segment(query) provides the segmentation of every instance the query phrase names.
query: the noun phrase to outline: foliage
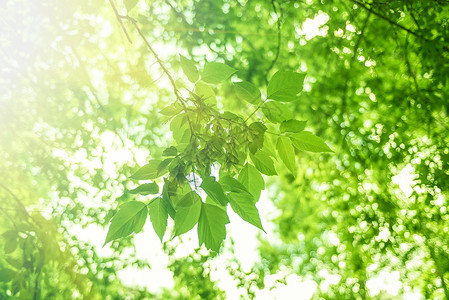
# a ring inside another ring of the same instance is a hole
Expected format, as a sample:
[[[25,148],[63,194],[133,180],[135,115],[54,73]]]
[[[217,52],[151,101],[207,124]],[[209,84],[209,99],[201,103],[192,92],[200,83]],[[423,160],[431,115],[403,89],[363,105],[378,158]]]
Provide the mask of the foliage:
[[[272,158],[277,159],[276,152],[271,142],[265,142],[267,133],[277,137],[276,151],[278,155],[291,172],[295,174],[295,149],[304,151],[323,152],[331,151],[329,147],[318,137],[309,132],[300,130],[300,126],[285,125],[302,123],[293,119],[284,120],[285,114],[280,113],[275,116],[272,108],[265,109],[269,104],[282,105],[275,101],[286,102],[296,100],[297,94],[301,92],[305,74],[280,71],[274,74],[267,87],[267,98],[262,100],[260,91],[249,82],[235,82],[237,95],[251,103],[255,108],[246,119],[229,111],[220,112],[217,107],[213,89],[208,83],[219,84],[234,74],[236,70],[222,63],[214,62],[206,62],[203,69],[200,73],[194,62],[181,55],[180,64],[185,75],[195,87],[184,87],[190,95],[184,98],[165,67],[160,63],[173,86],[176,101],[161,110],[170,125],[175,144],[163,150],[162,154],[165,158],[151,160],[130,177],[137,180],[154,180],[164,175],[162,193],[151,201],[158,201],[156,205],[148,204],[149,208],[158,210],[150,216],[154,229],[162,241],[169,215],[174,221],[174,237],[190,231],[198,222],[198,237],[200,246],[204,243],[207,248],[218,252],[222,241],[226,235],[225,225],[229,223],[226,209],[227,203],[245,221],[263,230],[258,210],[255,205],[264,186],[264,182],[261,173],[268,175],[277,175]],[[112,219],[105,243],[141,230],[147,217],[147,205],[137,201],[130,201],[122,205]],[[141,184],[130,192],[144,195],[157,193],[158,187],[154,182]],[[251,185],[251,193],[245,185],[249,184],[247,176],[249,167],[254,177],[261,183]],[[261,107],[266,118],[252,118]],[[211,172],[219,168],[220,178],[218,182]],[[204,191],[208,200],[203,201],[200,196]],[[284,126],[275,126],[282,119]],[[211,94],[202,94],[201,91],[212,91]],[[254,166],[247,161],[249,155]],[[272,132],[267,130],[276,127]]]
[[[175,298],[226,298],[210,275],[210,266],[217,260],[212,249],[228,260],[227,270],[237,281],[244,298],[254,298],[260,291],[281,286],[292,273],[317,283],[315,299],[358,299],[398,297],[410,298],[412,293],[427,299],[449,299],[449,254],[447,246],[448,217],[447,212],[449,149],[448,73],[449,7],[445,1],[236,1],[214,0],[182,1],[29,1],[7,0],[1,15],[5,29],[0,33],[2,58],[0,88],[0,298],[36,299]],[[143,288],[122,285],[119,271],[131,267],[148,270],[153,261],[139,260],[131,233],[140,231],[148,218],[160,240],[175,244],[196,226],[201,247],[185,256],[163,243],[174,278],[174,287],[155,294]],[[229,232],[232,211],[249,223],[268,232],[261,235],[256,264],[248,269],[234,255]],[[106,247],[82,237],[79,233],[110,226]],[[270,202],[277,211],[271,219],[259,215],[260,202]],[[396,284],[397,290],[376,285],[383,276]],[[307,152],[329,151],[328,145],[311,133],[324,137],[334,152],[329,154]],[[273,275],[280,280],[273,286],[268,285]]]

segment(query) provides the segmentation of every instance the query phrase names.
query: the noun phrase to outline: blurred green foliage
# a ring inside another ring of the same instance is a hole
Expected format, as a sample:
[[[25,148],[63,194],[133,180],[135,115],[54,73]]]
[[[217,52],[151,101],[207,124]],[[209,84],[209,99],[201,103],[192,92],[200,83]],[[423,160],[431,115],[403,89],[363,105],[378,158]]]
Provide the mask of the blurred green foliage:
[[[382,299],[407,298],[413,292],[426,299],[449,299],[448,199],[449,181],[449,48],[449,4],[445,1],[330,1],[230,1],[216,0],[178,1],[168,0],[146,1],[116,1],[119,13],[134,18],[179,85],[186,85],[178,53],[197,62],[219,61],[238,70],[237,77],[264,88],[277,70],[307,72],[304,88],[297,101],[285,103],[285,111],[298,120],[308,120],[306,128],[325,138],[335,152],[330,154],[309,154],[297,151],[296,174],[276,161],[277,179],[270,179],[266,195],[279,214],[273,219],[274,233],[260,237],[260,260],[248,272],[238,260],[229,259],[227,269],[243,290],[243,298],[251,298],[265,286],[267,276],[296,274],[317,283],[314,299]],[[2,19],[0,78],[0,299],[56,299],[227,298],[211,278],[209,264],[216,258],[197,251],[186,256],[175,256],[170,242],[162,246],[170,258],[169,267],[175,277],[173,290],[163,289],[156,295],[143,288],[130,287],[121,283],[117,272],[129,266],[146,269],[153,263],[138,258],[131,237],[113,241],[108,255],[100,254],[98,248],[74,235],[74,227],[87,228],[95,223],[106,228],[119,204],[135,199],[128,178],[147,157],[160,158],[170,142],[167,121],[158,112],[173,101],[173,91],[146,45],[126,19],[123,23],[133,43],[129,43],[109,3],[103,1],[7,0],[0,11]],[[229,83],[213,91],[222,110],[246,116],[252,112],[250,105],[239,99],[233,85]],[[395,295],[389,295],[384,288],[376,293],[372,283],[379,277],[392,276],[397,273],[400,284]],[[232,256],[232,245],[224,250]],[[329,283],[330,274],[338,279]]]

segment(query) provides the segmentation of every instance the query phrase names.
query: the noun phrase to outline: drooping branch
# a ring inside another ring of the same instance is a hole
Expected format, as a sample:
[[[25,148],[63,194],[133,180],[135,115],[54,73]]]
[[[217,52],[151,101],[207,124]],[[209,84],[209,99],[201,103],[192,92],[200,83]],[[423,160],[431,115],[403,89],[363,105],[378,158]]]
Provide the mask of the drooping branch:
[[[150,51],[154,56],[157,62],[169,80],[171,84],[176,97],[181,98],[178,88],[177,88],[174,80],[167,68],[166,68],[164,64],[145,36],[138,26],[136,20],[128,16],[121,16],[119,17],[130,21],[133,25]]]
[[[428,39],[410,29],[402,25],[397,23],[378,12],[369,7],[362,3],[356,0],[351,0],[351,1],[374,15],[388,22],[392,25],[397,27],[413,35],[418,38],[424,39],[424,40],[428,41]]]
[[[8,187],[1,183],[0,182],[0,187],[3,189],[13,198],[17,205],[20,210],[24,215],[25,216],[30,219],[36,223],[38,223],[27,211],[24,204],[22,202],[17,196],[16,194],[11,191]]]
[[[109,0],[109,2],[112,8],[119,23],[129,42],[132,43],[132,41],[122,21],[122,18],[120,16],[114,3],[113,0]]]
[[[119,20],[125,33],[128,37],[129,41],[131,42],[127,31],[123,24],[122,19],[127,20],[131,22],[146,45],[155,58],[162,70],[169,80],[174,92],[176,99],[183,107],[185,112],[187,110],[187,106],[178,89],[173,78],[170,73],[166,67],[143,33],[140,29],[135,19],[131,17],[118,14],[117,10],[112,0],[109,1],[114,11],[116,16]],[[192,123],[188,115],[186,115],[189,126],[192,133],[191,139],[194,135]]]
[[[267,69],[266,71],[265,78],[266,83],[268,83],[268,75],[271,70],[274,66],[278,59],[280,54],[281,40],[281,17],[278,13],[275,2],[275,0],[271,0],[272,6],[277,18],[276,23],[277,21],[277,45],[276,52],[275,56],[270,65]]]

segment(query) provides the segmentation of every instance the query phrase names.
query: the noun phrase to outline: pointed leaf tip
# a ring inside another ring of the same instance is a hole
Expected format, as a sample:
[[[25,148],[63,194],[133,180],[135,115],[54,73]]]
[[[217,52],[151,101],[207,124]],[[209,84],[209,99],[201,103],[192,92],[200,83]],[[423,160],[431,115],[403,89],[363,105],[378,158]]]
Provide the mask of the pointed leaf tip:
[[[217,84],[227,79],[236,72],[237,72],[237,70],[222,63],[212,62],[210,62],[205,64],[204,69],[201,75],[201,79],[206,82],[210,83]]]
[[[141,231],[145,223],[146,219],[148,215],[148,211],[147,207],[143,202],[135,201],[130,201],[124,203],[120,205],[117,212],[111,220],[107,235],[103,247],[109,242],[116,239],[120,238],[125,237],[133,233],[137,233]]]
[[[279,71],[275,73],[269,82],[267,89],[267,98],[270,99],[283,102],[289,102],[297,100],[297,95],[302,91],[303,87],[303,82],[305,77],[305,73],[300,73],[289,71]]]

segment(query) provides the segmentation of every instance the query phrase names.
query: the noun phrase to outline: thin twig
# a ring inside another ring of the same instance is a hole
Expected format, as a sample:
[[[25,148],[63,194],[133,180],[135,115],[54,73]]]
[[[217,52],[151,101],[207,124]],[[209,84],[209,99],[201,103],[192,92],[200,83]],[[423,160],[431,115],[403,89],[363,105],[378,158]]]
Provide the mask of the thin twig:
[[[267,68],[265,78],[266,83],[268,83],[268,75],[271,70],[274,66],[279,57],[280,53],[281,39],[281,17],[278,13],[275,3],[275,0],[271,0],[272,6],[277,18],[277,43],[276,54],[269,67]]]
[[[160,58],[151,45],[148,41],[143,33],[140,29],[137,24],[137,22],[135,19],[128,16],[118,16],[131,22],[143,40],[145,44],[153,55],[161,68],[168,78],[173,88],[174,93],[177,98],[181,98],[179,91],[176,86],[175,82],[173,78],[170,74],[168,70]]]
[[[6,209],[2,207],[0,207],[0,209],[6,216],[11,222],[13,226],[16,230],[18,232],[19,230],[15,222],[15,221],[7,212],[8,209]]]
[[[375,11],[371,8],[360,2],[356,0],[349,0],[356,4],[380,18],[388,22],[392,25],[397,27],[415,36],[416,37],[429,41],[428,39],[417,33],[408,28],[401,25],[397,23],[383,15],[378,12]]]
[[[362,39],[370,17],[372,12],[368,12],[368,14],[365,20],[360,33],[357,41],[353,49],[353,55],[350,62],[349,69],[350,71],[357,56],[357,52],[361,41]],[[344,113],[346,109],[346,100],[348,88],[348,82],[346,82],[343,92],[343,94],[341,104],[340,118],[343,123],[343,119]]]
[[[119,19],[125,19],[131,22],[152,54],[153,54],[157,62],[169,80],[173,89],[176,99],[183,107],[184,111],[187,112],[188,109],[184,99],[182,98],[173,78],[164,64],[143,33],[137,24],[137,21],[133,18],[128,16],[124,16],[118,15]],[[187,120],[192,134],[191,139],[195,136],[193,128],[192,123],[189,117],[186,113]]]
[[[244,123],[246,123],[250,118],[251,117],[257,112],[260,108],[268,99],[265,99],[262,103],[258,105],[254,111],[244,120]]]
[[[8,187],[1,183],[0,182],[0,187],[2,187],[15,201],[23,214],[32,220],[37,224],[39,224],[27,211],[25,206],[24,205],[20,200]]]
[[[122,18],[120,16],[114,3],[113,0],[109,0],[109,2],[112,8],[119,23],[129,42],[132,44],[132,41],[122,21]]]

